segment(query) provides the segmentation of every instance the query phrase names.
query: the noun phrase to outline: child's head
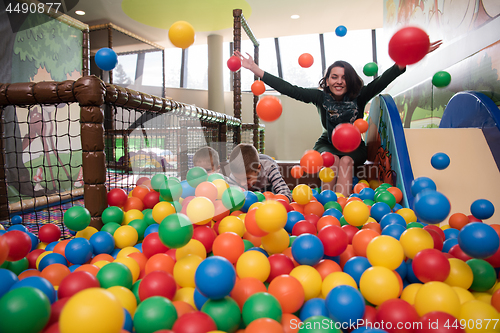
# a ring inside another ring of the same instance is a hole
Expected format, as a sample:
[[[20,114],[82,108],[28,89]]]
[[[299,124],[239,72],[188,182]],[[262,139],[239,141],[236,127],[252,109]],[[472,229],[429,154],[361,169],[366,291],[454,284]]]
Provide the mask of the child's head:
[[[216,172],[220,172],[220,164],[219,155],[217,151],[209,146],[205,146],[198,149],[195,153],[193,157],[193,165],[196,166],[201,167],[205,169],[209,175]]]
[[[245,144],[243,143],[236,146],[233,150],[230,156],[230,168],[231,172],[238,182],[242,186],[250,188],[255,184],[261,168],[259,156],[258,152],[254,146],[250,144]]]

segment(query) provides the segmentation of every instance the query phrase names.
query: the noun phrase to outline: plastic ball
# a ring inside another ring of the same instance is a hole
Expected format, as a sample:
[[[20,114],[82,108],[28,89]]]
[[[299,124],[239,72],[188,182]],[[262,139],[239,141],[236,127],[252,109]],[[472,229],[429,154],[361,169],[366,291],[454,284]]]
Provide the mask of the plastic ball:
[[[224,192],[221,199],[224,206],[228,209],[232,211],[234,211],[238,210],[244,206],[245,200],[245,195],[242,190],[238,187],[234,186],[232,186],[227,189]]]
[[[196,166],[190,169],[189,169],[186,175],[186,179],[188,183],[191,187],[195,188],[201,183],[208,180],[208,176],[207,171],[203,168]]]
[[[378,71],[378,65],[374,62],[370,62],[364,65],[363,70],[364,75],[368,76],[368,77],[376,75],[376,74]]]
[[[256,107],[256,111],[259,118],[266,122],[272,122],[277,120],[281,116],[282,112],[282,105],[280,99],[274,96],[263,96],[259,101]]]
[[[245,325],[248,325],[255,320],[261,318],[268,318],[273,319],[277,321],[281,321],[282,311],[281,306],[278,300],[274,296],[269,293],[265,292],[260,292],[250,296],[245,302],[242,309],[242,318]]]
[[[133,277],[131,272],[129,268],[124,264],[117,262],[113,262],[105,265],[106,266],[101,267],[96,276],[102,288],[108,288],[114,286],[122,286],[131,289],[133,282]]]
[[[361,319],[362,319],[365,312],[365,301],[361,293],[357,289],[347,285],[340,285],[331,290],[326,297],[325,302],[330,317],[338,323],[349,323],[356,322]]]
[[[4,248],[8,251],[7,253],[6,260],[12,262],[20,260],[28,255],[31,250],[32,245],[31,240],[28,234],[22,231],[17,230],[13,230],[5,233],[1,237],[4,243],[3,249]]]
[[[170,26],[168,32],[168,36],[171,43],[175,46],[179,48],[186,49],[194,43],[195,39],[195,31],[192,25],[185,21],[177,21]]]
[[[498,235],[490,225],[479,222],[473,222],[465,225],[460,231],[458,235],[458,243],[464,252],[471,257],[482,259],[489,257],[497,252],[500,244]]]
[[[238,71],[241,67],[242,63],[241,64],[241,60],[238,56],[232,55],[227,61],[227,66],[230,70],[234,72]]]
[[[240,309],[238,305],[233,299],[229,297],[224,298],[219,300],[207,300],[202,307],[201,311],[209,315],[214,321],[216,325],[218,330],[224,332],[232,332],[236,331],[241,321],[241,316]]]
[[[358,128],[353,125],[349,123],[343,123],[336,126],[332,132],[332,136],[331,141],[335,148],[342,152],[347,153],[351,152],[357,149],[361,142],[361,134]]]
[[[68,261],[73,264],[83,264],[90,260],[93,254],[93,249],[91,243],[87,239],[81,238],[75,238],[68,243],[65,248],[65,256]]]
[[[412,266],[413,272],[418,279],[424,283],[432,281],[445,281],[448,276],[450,272],[450,264],[448,260],[441,251],[431,248],[433,249],[424,249],[416,254],[412,261]]]
[[[343,268],[343,272],[347,274],[352,277],[357,286],[364,271],[372,266],[367,258],[359,256],[355,256],[346,261]]]
[[[256,209],[255,218],[256,223],[259,228],[265,232],[275,232],[285,227],[288,217],[287,212],[284,206],[280,203],[274,200],[266,200],[261,206]]]
[[[298,61],[299,65],[304,68],[309,68],[314,63],[314,59],[312,55],[308,53],[304,53],[299,56]]]
[[[286,255],[281,253],[277,253],[272,255],[268,257],[268,259],[271,269],[268,277],[266,282],[270,282],[276,277],[284,274],[287,275],[290,273],[295,266],[291,258]]]
[[[339,25],[335,30],[335,34],[340,37],[342,37],[346,35],[347,33],[347,28],[343,25]]]
[[[460,309],[460,302],[457,294],[452,288],[443,282],[433,281],[425,284],[420,287],[415,296],[415,301],[414,306],[420,316],[423,316],[434,311],[439,311],[447,313],[457,318],[459,317]]]
[[[281,229],[277,231],[270,233],[265,236],[261,237],[262,247],[267,253],[272,254],[277,253],[281,253],[289,247],[290,243],[290,238],[288,234],[285,229]]]
[[[182,194],[183,190],[181,183],[176,177],[169,177],[166,181],[161,184],[159,190],[160,195],[160,199],[162,199],[170,202],[179,200]],[[206,175],[206,172],[203,168],[203,170]]]
[[[467,261],[467,264],[471,269],[474,277],[470,290],[478,292],[482,292],[487,291],[492,288],[495,284],[496,280],[496,272],[494,268],[490,264],[484,260],[475,258]]]
[[[133,321],[135,332],[140,333],[157,332],[161,332],[161,330],[170,330],[178,318],[177,310],[171,301],[167,297],[153,296],[142,301],[137,307]]]
[[[303,168],[299,165],[294,165],[290,170],[290,174],[293,178],[298,179],[302,177],[304,173],[304,172]]]
[[[450,266],[449,274],[443,282],[451,286],[455,286],[460,287],[468,290],[471,286],[473,281],[473,274],[472,270],[469,265],[465,262],[459,259],[455,258],[448,259]]]
[[[434,224],[439,223],[446,219],[450,212],[451,206],[449,201],[446,196],[439,192],[435,191],[426,191],[418,194],[414,202],[414,210],[417,217],[422,221],[426,223]]]
[[[252,277],[257,279],[263,282],[267,280],[269,276],[271,270],[271,266],[267,257],[267,256],[259,251],[252,251],[248,251],[243,253],[239,258],[236,264],[236,271],[239,278]]]
[[[404,300],[400,299],[391,299],[383,303],[377,308],[376,317],[377,322],[382,322],[386,323],[386,327],[402,327],[406,328],[411,327],[414,323],[419,322],[420,318],[413,306]],[[401,330],[401,332],[405,332],[412,331],[411,329],[407,330]]]
[[[451,81],[451,76],[448,72],[444,71],[439,71],[435,73],[432,78],[432,84],[436,87],[441,88],[445,87],[449,85]]]
[[[362,294],[367,301],[375,305],[379,305],[385,302],[386,300],[396,298],[400,293],[400,286],[398,278],[393,271],[385,267],[379,266],[368,268],[363,274],[360,279],[359,287]]]
[[[394,270],[400,266],[403,261],[405,256],[403,248],[399,241],[393,237],[381,235],[381,236],[376,237],[369,242],[366,251],[367,258],[372,266],[382,266]]]
[[[367,121],[363,119],[356,119],[353,124],[360,132],[361,133],[365,133],[368,129],[369,125]]]
[[[73,206],[66,211],[63,216],[64,223],[67,228],[74,231],[81,231],[89,226],[91,220],[91,216],[89,211],[85,207],[79,206]]]
[[[323,244],[317,236],[309,234],[302,234],[296,238],[292,245],[292,254],[297,263],[301,265],[316,265],[323,257],[324,253],[324,249]]]
[[[159,227],[158,234],[161,241],[164,245],[170,248],[178,248],[183,246],[187,244],[193,235],[193,226],[190,220],[185,214],[176,213],[168,216],[161,222]]]
[[[226,258],[215,256],[214,257],[210,257],[201,262],[195,274],[195,281],[197,289],[205,296],[211,299],[222,299],[230,293],[234,286],[236,279],[236,272],[232,264]]]
[[[488,219],[493,216],[495,210],[494,206],[489,200],[483,199],[479,199],[474,201],[471,205],[470,209],[471,213],[475,218],[483,220]]]
[[[105,71],[110,71],[114,69],[118,63],[118,60],[117,55],[113,49],[105,47],[98,50],[95,55],[95,62],[97,66],[101,69]]]
[[[414,64],[421,60],[428,52],[430,44],[429,37],[426,32],[419,28],[415,27],[406,27],[401,29],[393,35],[389,42],[389,55],[397,64],[402,66]]]
[[[314,174],[320,171],[320,170],[323,166],[323,159],[320,153],[314,150],[307,150],[303,155],[300,160],[300,164],[306,173],[313,174]]]
[[[121,226],[114,232],[113,237],[115,241],[115,246],[120,249],[137,244],[138,238],[138,234],[137,230],[133,228],[134,227],[127,225],[123,225],[125,226]]]
[[[175,322],[172,328],[174,332],[184,333],[195,332],[203,332],[216,331],[217,327],[213,319],[207,314],[200,311],[193,311],[195,312],[186,313],[180,316]]]
[[[344,252],[347,247],[348,243],[348,237],[345,231],[338,226],[334,225],[328,225],[321,229],[318,233],[318,239],[322,242],[324,249],[324,254],[331,256],[337,256]]]
[[[285,332],[280,322],[269,318],[260,318],[253,321],[245,328],[245,332],[248,333],[278,333]]]
[[[327,183],[331,182],[334,179],[335,175],[334,171],[331,168],[327,167],[323,167],[319,172],[319,177],[322,182]]]
[[[86,271],[75,271],[64,278],[61,282],[58,289],[58,295],[59,299],[70,297],[81,291],[85,289],[92,288],[99,288],[100,284],[96,277],[90,273]]]
[[[299,265],[292,270],[289,275],[295,277],[301,284],[304,290],[305,299],[306,301],[319,296],[321,292],[322,280],[321,276],[318,271],[311,266],[305,265]]]
[[[211,221],[215,214],[215,209],[214,205],[212,201],[206,197],[196,197],[190,201],[188,205],[187,204],[186,214],[190,220],[194,224],[203,225]]]
[[[449,217],[448,222],[450,227],[454,229],[461,230],[464,226],[470,222],[468,218],[465,214],[461,213],[454,213]]]
[[[442,170],[446,169],[449,165],[450,163],[450,159],[448,155],[444,153],[435,153],[431,158],[431,164],[434,168],[438,170]]]
[[[360,201],[353,201],[346,204],[344,208],[343,213],[345,219],[348,224],[355,226],[360,226],[366,223],[370,215],[370,211],[366,204]]]
[[[253,82],[251,86],[252,93],[257,96],[262,95],[266,90],[264,83],[260,80],[257,80]]]
[[[230,296],[236,301],[240,308],[242,308],[246,300],[252,295],[258,292],[267,292],[267,289],[263,282],[255,278],[251,277],[244,277],[246,278],[241,278],[236,281],[234,286],[231,291]]]
[[[328,152],[323,152],[320,154],[323,160],[323,166],[326,167],[330,167],[334,165],[335,161],[335,157],[332,153]]]
[[[124,218],[124,213],[122,209],[116,206],[110,206],[105,209],[102,214],[102,220],[104,224],[110,223],[113,222],[120,224],[121,224]]]
[[[38,237],[39,238],[41,242],[47,243],[47,244],[58,240],[61,236],[61,231],[57,225],[49,223],[49,224],[42,225],[39,230]]]
[[[432,249],[434,246],[434,242],[432,236],[425,230],[418,228],[407,229],[400,237],[400,241],[403,248],[407,257],[413,259],[418,252],[425,249]]]
[[[281,308],[284,313],[294,313],[300,309],[304,302],[304,292],[302,286],[299,281],[295,278],[289,275],[282,275],[278,276],[271,281],[268,288],[268,292],[276,298],[280,304]]]

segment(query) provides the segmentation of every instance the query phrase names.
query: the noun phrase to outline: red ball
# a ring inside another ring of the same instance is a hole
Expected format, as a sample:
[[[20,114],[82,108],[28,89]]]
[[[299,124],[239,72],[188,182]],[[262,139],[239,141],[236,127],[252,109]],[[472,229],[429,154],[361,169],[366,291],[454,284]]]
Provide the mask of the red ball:
[[[304,209],[304,217],[305,221],[309,222],[310,223],[316,228],[319,220],[320,216],[313,214],[307,214],[307,211],[305,207]]]
[[[144,255],[148,258],[149,258],[154,255],[160,253],[165,253],[170,249],[162,243],[157,232],[153,233],[151,233],[147,235],[144,239],[142,243],[142,251]]]
[[[336,126],[332,133],[332,143],[336,149],[342,152],[347,153],[351,152],[357,149],[361,142],[361,134],[358,128],[349,123],[343,123]]]
[[[44,224],[39,230],[38,237],[40,241],[45,243],[48,244],[57,241],[61,236],[61,231],[57,225],[49,223],[50,224]]]
[[[127,194],[124,190],[119,188],[116,188],[111,190],[107,193],[107,197],[108,205],[111,206],[123,207],[128,198]]]
[[[323,166],[326,167],[330,167],[334,165],[335,161],[335,157],[332,153],[328,152],[324,152],[320,154],[323,160]]]
[[[396,63],[396,64],[404,66],[416,63],[422,59],[428,52],[430,44],[429,37],[426,32],[419,28],[415,27],[407,27],[401,29],[393,35],[389,42],[388,51],[389,55]]]
[[[446,238],[444,231],[439,227],[438,226],[429,224],[429,225],[424,226],[423,230],[433,230],[437,232],[440,236],[440,238],[441,236],[443,243]]]
[[[439,250],[437,251],[442,251],[444,242],[439,233],[434,230],[430,229],[427,229],[427,231],[431,236],[433,238],[434,244],[434,249]]]
[[[142,201],[144,205],[144,209],[153,209],[156,204],[160,201],[159,196],[160,198],[160,193],[155,191],[151,191],[147,193],[142,200]]]
[[[280,275],[286,274],[288,275],[292,270],[295,266],[291,258],[282,253],[278,253],[270,256],[268,258],[271,268],[269,276],[266,282],[271,282],[274,278]]]
[[[320,171],[320,170],[323,166],[323,159],[320,153],[314,150],[307,150],[303,155],[300,161],[300,164],[306,173],[310,174],[314,174]]]
[[[241,59],[238,57],[234,55],[230,57],[227,62],[227,65],[230,70],[234,72],[239,70],[241,67]]]
[[[43,249],[36,249],[32,251],[26,256],[29,264],[28,268],[36,269],[36,261],[39,255],[46,251]],[[0,247],[0,254],[1,252],[1,245]]]
[[[251,86],[251,89],[254,95],[258,96],[264,93],[266,89],[264,84],[261,80],[257,80],[253,82]]]
[[[207,314],[198,310],[193,312],[185,313],[178,318],[173,325],[172,330],[177,333],[184,333],[205,332],[214,331],[218,329],[213,319]]]
[[[412,266],[414,274],[418,279],[424,283],[432,281],[444,281],[448,276],[450,272],[450,264],[447,258],[443,254],[443,253],[435,249],[424,249],[417,253],[414,258],[412,262]]]
[[[384,302],[377,308],[376,319],[379,323],[383,322],[388,324],[384,328],[390,333],[413,333],[414,323],[418,322],[420,318],[417,312],[413,306],[404,300],[395,298],[397,299],[390,299]]]
[[[314,63],[314,59],[312,55],[308,53],[304,53],[300,55],[298,59],[298,62],[301,67],[306,68],[310,67]]]
[[[324,247],[324,251],[325,255],[332,256],[337,256],[344,252],[347,247],[349,241],[348,236],[344,230],[340,226],[330,225],[322,228],[318,233],[318,237],[322,243]]]
[[[49,320],[45,327],[47,328],[54,324],[58,322],[59,320],[60,315],[64,306],[70,298],[68,297],[64,297],[66,298],[59,299],[51,305],[51,309],[50,316]]]
[[[66,297],[70,297],[74,295],[80,291],[89,288],[99,288],[100,284],[99,280],[93,275],[86,271],[76,271],[66,276],[61,282],[58,289],[58,298],[62,299]]]
[[[4,237],[0,236],[0,265],[2,265],[7,259],[9,251],[9,246],[6,239]]]
[[[461,260],[465,262],[473,258],[464,253],[459,244],[455,244],[457,245],[452,246],[448,252],[448,253],[452,255],[456,258]]]
[[[437,311],[433,311],[427,313],[420,318],[422,325],[418,327],[415,331],[415,333],[465,333],[465,330],[462,328],[458,319],[450,314],[443,312]],[[456,323],[458,325],[453,325]]]
[[[306,233],[316,235],[316,228],[313,224],[309,222],[304,220],[305,221],[299,221],[293,226],[292,231],[292,235],[297,236],[301,235]]]
[[[207,253],[211,252],[212,250],[213,243],[217,235],[213,229],[211,227],[207,226],[198,226],[194,228],[192,239],[195,239],[201,242],[205,248]]]
[[[8,246],[9,251],[6,260],[9,261],[17,261],[22,259],[28,255],[32,248],[32,244],[30,236],[26,233],[22,231],[18,230],[11,230],[13,231],[8,231],[2,236],[6,242]]]
[[[272,122],[276,120],[281,116],[282,112],[282,105],[280,99],[274,96],[265,96],[258,101],[256,108],[256,112],[260,119],[267,122]]]
[[[293,208],[290,204],[290,203],[283,199],[276,199],[276,201],[280,202],[285,208],[287,211],[287,213],[293,210]]]
[[[359,230],[358,228],[352,225],[351,225],[348,224],[341,227],[346,233],[348,237],[348,240],[349,244],[352,244],[352,240],[354,236]]]
[[[156,270],[158,271],[153,271],[144,276],[139,286],[138,292],[140,300],[142,301],[150,297],[157,296],[162,296],[172,300],[176,293],[177,287],[174,277],[170,273],[163,271]]]

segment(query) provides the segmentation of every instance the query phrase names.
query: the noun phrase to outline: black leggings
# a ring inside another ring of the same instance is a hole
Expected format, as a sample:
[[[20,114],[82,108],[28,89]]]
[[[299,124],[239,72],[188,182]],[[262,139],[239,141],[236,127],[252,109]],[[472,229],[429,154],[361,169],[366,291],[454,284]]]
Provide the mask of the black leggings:
[[[329,141],[327,132],[323,132],[321,136],[316,142],[313,149],[321,153],[324,152],[329,152],[340,157],[345,156],[349,156],[353,159],[355,167],[362,166],[365,162],[367,158],[367,148],[364,141],[362,139],[358,148],[352,152],[348,153],[341,152],[334,147]]]

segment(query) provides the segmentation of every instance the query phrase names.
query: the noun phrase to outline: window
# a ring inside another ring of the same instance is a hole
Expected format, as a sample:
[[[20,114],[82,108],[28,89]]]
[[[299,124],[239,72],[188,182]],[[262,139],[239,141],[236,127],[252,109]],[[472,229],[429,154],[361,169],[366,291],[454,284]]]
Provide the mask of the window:
[[[281,59],[283,74],[283,78],[290,83],[303,87],[318,87],[318,83],[321,77],[322,72],[319,36],[317,33],[312,35],[306,35],[283,37],[279,37],[279,43]],[[312,66],[308,68],[302,68],[298,63],[298,57],[304,53],[308,53],[312,55],[314,59],[314,62]]]
[[[190,46],[188,50],[187,57],[187,73],[186,88],[191,89],[208,89],[208,44],[191,46]]]
[[[114,83],[124,85],[126,86],[134,83],[135,82],[137,62],[138,54],[129,54],[127,55],[118,55],[118,63],[116,67],[113,72],[114,78]]]
[[[182,54],[182,49],[178,48],[166,48],[165,51],[165,86],[171,88],[180,88],[180,81]]]
[[[393,34],[389,35],[386,31],[385,35],[383,27],[378,29],[376,29],[376,35],[377,57],[379,69],[379,74],[384,73],[382,72],[391,67],[395,63],[390,57],[388,53],[388,47],[389,41]]]
[[[161,50],[156,52],[149,52],[145,54],[144,68],[143,77],[143,85],[148,86],[156,86],[161,87],[163,84],[163,77],[162,58],[162,54]]]

